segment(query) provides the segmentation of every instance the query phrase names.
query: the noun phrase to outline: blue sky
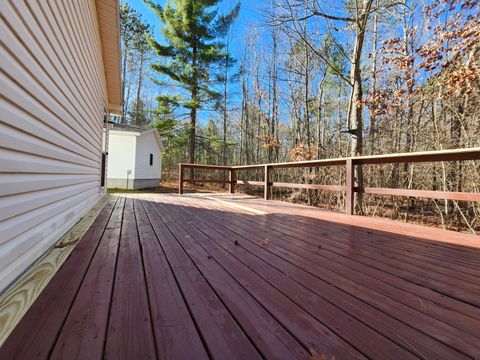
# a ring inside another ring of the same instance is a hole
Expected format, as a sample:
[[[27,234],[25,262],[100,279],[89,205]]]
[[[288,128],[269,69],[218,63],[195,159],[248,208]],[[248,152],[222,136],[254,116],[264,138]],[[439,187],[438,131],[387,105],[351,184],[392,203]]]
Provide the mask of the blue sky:
[[[239,2],[241,3],[241,10],[238,18],[234,26],[234,30],[232,33],[232,46],[231,50],[233,56],[238,58],[241,53],[241,39],[246,33],[249,27],[261,26],[265,23],[262,14],[262,7],[265,6],[265,2],[261,0],[244,0]],[[146,22],[154,26],[155,34],[159,40],[161,36],[159,29],[159,22],[156,16],[145,4],[142,0],[126,0],[127,3],[141,13]],[[222,0],[219,5],[220,13],[225,13],[232,9],[236,5],[237,1],[231,0]],[[162,5],[166,3],[166,0],[156,0],[156,2]]]
[[[230,52],[233,57],[237,59],[241,58],[243,54],[243,49],[244,39],[248,32],[254,27],[261,27],[265,26],[262,7],[269,3],[262,0],[244,0],[239,2],[241,3],[241,9],[238,17],[231,32]],[[161,41],[162,35],[160,29],[160,23],[155,13],[141,0],[123,0],[131,6],[141,14],[145,22],[153,26],[155,37]],[[219,13],[228,13],[236,5],[238,1],[228,0],[222,0],[219,4]],[[232,107],[237,107],[241,102],[240,93],[231,89],[229,99]],[[200,123],[204,124],[212,115],[212,113],[201,109],[198,114]],[[162,5],[166,4],[167,0],[153,0]],[[150,95],[157,95],[157,91],[152,88],[153,92]],[[150,92],[147,85],[146,92]]]

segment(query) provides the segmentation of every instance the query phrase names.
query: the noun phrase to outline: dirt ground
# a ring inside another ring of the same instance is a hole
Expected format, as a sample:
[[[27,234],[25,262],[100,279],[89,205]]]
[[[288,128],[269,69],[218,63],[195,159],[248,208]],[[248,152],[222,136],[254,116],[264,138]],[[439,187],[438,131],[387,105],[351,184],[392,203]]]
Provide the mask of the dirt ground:
[[[124,193],[178,193],[178,182],[162,182],[161,186],[157,187],[133,190],[120,189],[116,188],[109,188],[108,191],[109,194]],[[217,184],[194,185],[188,184],[184,184],[184,192],[204,192],[202,193],[211,192],[228,192],[228,187],[223,188]]]

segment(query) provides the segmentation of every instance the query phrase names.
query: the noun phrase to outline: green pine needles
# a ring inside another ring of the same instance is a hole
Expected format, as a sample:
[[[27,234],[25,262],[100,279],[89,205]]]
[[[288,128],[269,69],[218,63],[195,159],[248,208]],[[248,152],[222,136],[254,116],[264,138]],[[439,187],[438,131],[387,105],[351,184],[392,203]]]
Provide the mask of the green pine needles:
[[[156,41],[153,37],[146,35],[147,41],[161,59],[152,65],[152,69],[157,73],[158,78],[153,80],[170,88],[168,94],[157,97],[159,113],[165,119],[171,118],[175,111],[182,108],[188,111],[190,120],[189,127],[189,159],[190,163],[195,163],[195,130],[198,110],[208,103],[218,102],[222,95],[216,89],[219,77],[217,74],[221,68],[220,64],[230,57],[222,41],[239,12],[240,4],[236,5],[231,12],[225,15],[218,15],[218,4],[221,0],[168,0],[164,8],[150,0],[144,0],[149,7],[154,10],[160,21],[161,30],[163,37],[162,41]]]

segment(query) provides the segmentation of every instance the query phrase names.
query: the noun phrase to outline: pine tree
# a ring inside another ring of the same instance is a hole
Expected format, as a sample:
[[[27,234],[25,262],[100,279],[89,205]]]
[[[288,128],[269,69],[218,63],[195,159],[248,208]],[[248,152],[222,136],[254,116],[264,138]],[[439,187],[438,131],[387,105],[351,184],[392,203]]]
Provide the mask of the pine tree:
[[[124,99],[123,104],[123,111],[124,115],[122,119],[123,124],[127,122],[127,115],[129,115],[131,120],[137,125],[141,125],[141,118],[142,116],[141,109],[135,105],[141,103],[141,92],[143,84],[143,73],[144,64],[147,60],[147,56],[151,49],[149,45],[146,41],[145,33],[152,34],[152,30],[150,26],[143,21],[141,14],[128,4],[122,2],[120,5],[120,24],[121,36],[122,58],[122,91]],[[137,85],[133,111],[129,111],[130,93],[130,87],[135,71],[137,74]],[[126,91],[126,86],[128,82],[128,91]]]
[[[160,107],[174,109],[184,108],[188,110],[190,119],[189,138],[189,159],[190,163],[195,163],[195,132],[197,117],[197,110],[207,103],[218,100],[221,96],[215,89],[215,72],[219,70],[217,65],[228,56],[220,40],[225,34],[238,13],[239,4],[227,15],[218,15],[218,4],[221,0],[168,0],[165,8],[150,1],[144,1],[154,10],[160,20],[163,37],[162,41],[158,42],[151,37],[147,36],[148,41],[161,60],[151,65],[152,69],[162,77],[159,83],[164,84],[162,80],[167,79],[167,83],[176,90],[169,95],[165,95],[157,98]]]

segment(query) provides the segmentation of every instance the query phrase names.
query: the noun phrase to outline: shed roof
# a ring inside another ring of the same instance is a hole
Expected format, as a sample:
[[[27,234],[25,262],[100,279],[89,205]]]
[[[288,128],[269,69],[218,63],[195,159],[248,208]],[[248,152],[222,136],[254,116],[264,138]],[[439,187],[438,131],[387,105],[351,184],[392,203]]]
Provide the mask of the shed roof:
[[[110,113],[121,115],[123,110],[123,98],[121,80],[121,70],[120,33],[119,6],[118,0],[96,0],[96,6],[100,37],[102,46],[102,53],[106,79],[109,108]]]
[[[160,151],[160,153],[164,154],[164,147],[159,133],[157,129],[149,127],[139,126],[125,124],[121,124],[110,122],[111,125],[110,129],[115,131],[119,131],[129,133],[134,136],[138,136],[145,135],[149,133],[153,133]]]
[[[127,124],[123,124],[112,122],[110,122],[111,126],[110,127],[111,130],[115,130],[129,132],[135,132],[140,133],[151,130],[153,128],[144,126],[139,126]]]

